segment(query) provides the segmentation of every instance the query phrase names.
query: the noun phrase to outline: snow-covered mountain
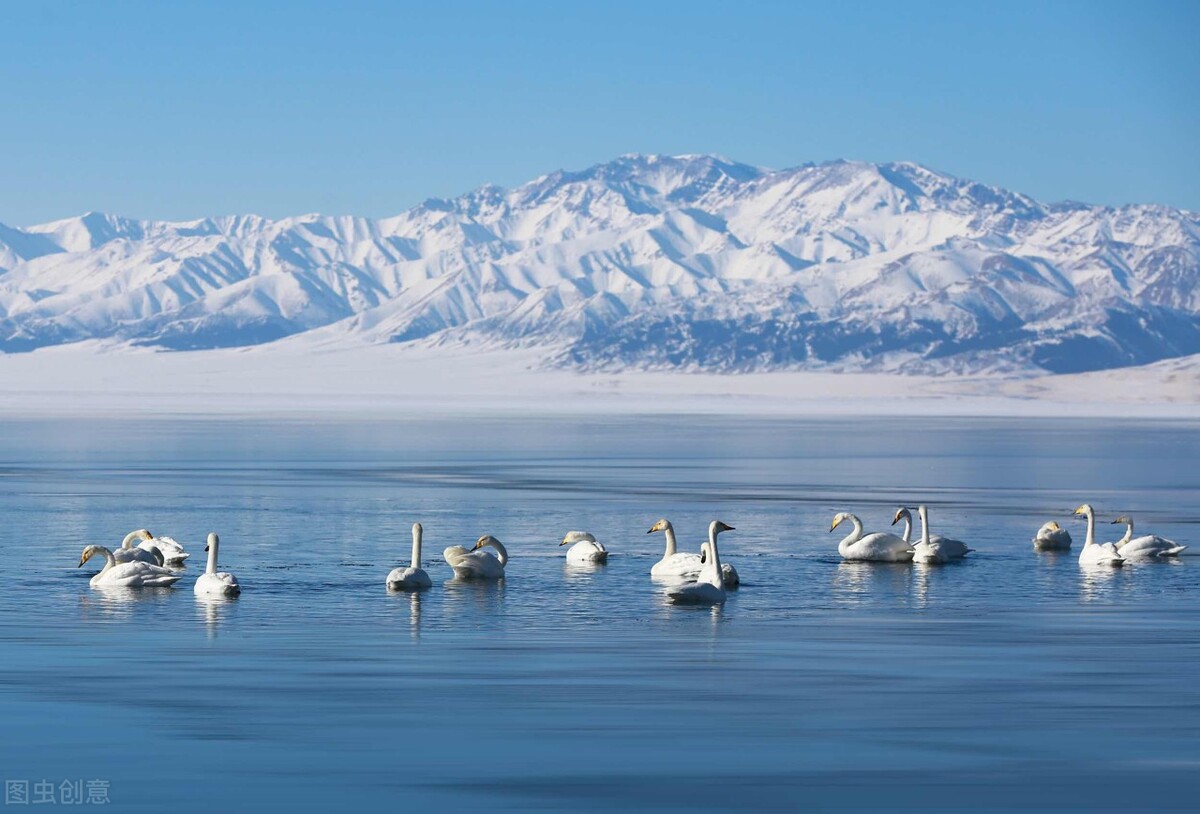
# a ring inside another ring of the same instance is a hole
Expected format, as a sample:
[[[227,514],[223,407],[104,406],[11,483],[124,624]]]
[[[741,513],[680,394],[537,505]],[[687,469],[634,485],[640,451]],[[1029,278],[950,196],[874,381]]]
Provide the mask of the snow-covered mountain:
[[[1071,203],[1045,205],[1020,194],[953,177],[910,163],[875,164],[839,161],[773,172],[711,156],[628,156],[578,172],[554,172],[510,191],[488,185],[454,200],[431,200],[390,219],[304,216],[275,221],[247,215],[180,223],[137,221],[96,213],[25,229],[0,225],[0,351],[15,352],[91,339],[179,350],[261,344],[301,334],[299,341],[334,344],[387,342],[541,348],[547,364],[609,369],[637,367],[729,370],[796,368],[924,371],[1079,371],[1118,367],[1200,352],[1200,215],[1162,206],[1102,207]]]

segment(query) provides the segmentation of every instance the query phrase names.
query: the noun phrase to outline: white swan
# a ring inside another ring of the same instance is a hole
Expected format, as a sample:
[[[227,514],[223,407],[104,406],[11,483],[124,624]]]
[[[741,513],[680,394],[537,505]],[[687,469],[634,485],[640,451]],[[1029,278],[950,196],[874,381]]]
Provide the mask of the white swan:
[[[660,519],[648,530],[647,535],[661,531],[665,533],[666,545],[663,557],[653,565],[650,572],[652,577],[664,578],[689,577],[696,577],[703,568],[700,555],[692,552],[677,552],[675,532],[671,523],[665,519]]]
[[[1094,527],[1095,523],[1093,508],[1088,504],[1082,504],[1072,514],[1085,516],[1087,521],[1087,529],[1085,543],[1079,557],[1079,564],[1084,565],[1106,565],[1119,566],[1123,564],[1124,558],[1118,551],[1116,544],[1111,542],[1100,544],[1095,543]]]
[[[910,511],[907,507],[899,507],[896,512],[892,521],[893,526],[902,519],[905,521],[904,533],[901,538],[904,542],[911,543],[912,527],[912,519]]]
[[[393,590],[418,591],[431,587],[432,583],[431,578],[421,567],[422,542],[423,528],[420,523],[414,523],[412,527],[412,536],[413,540],[411,565],[406,568],[395,568],[387,575],[386,582],[387,588]]]
[[[491,535],[483,535],[476,543],[470,551],[461,546],[450,546],[443,551],[444,558],[454,571],[457,578],[465,580],[497,580],[505,577],[505,567],[508,561],[508,554],[501,542]],[[495,548],[498,554],[495,556],[480,549],[489,546]]]
[[[1064,529],[1055,521],[1049,521],[1040,528],[1033,539],[1034,550],[1045,551],[1066,551],[1070,549],[1072,544],[1072,539],[1068,531]]]
[[[891,562],[908,562],[912,560],[914,552],[912,545],[896,535],[879,532],[864,536],[862,522],[854,515],[844,511],[834,516],[830,529],[831,533],[843,522],[848,520],[853,523],[854,530],[838,544],[839,555],[848,560]]]
[[[119,564],[134,562],[143,562],[160,566],[165,565],[165,558],[160,549],[148,542],[154,538],[147,529],[138,529],[126,535],[119,548],[112,552],[115,561]],[[134,540],[143,540],[137,548],[131,544]]]
[[[735,529],[718,520],[713,520],[709,527],[709,540],[705,544],[707,553],[711,553],[712,557],[707,559],[697,581],[678,586],[668,591],[669,598],[676,604],[717,604],[725,602],[726,594],[723,582],[721,564],[717,544],[717,536],[720,532]]]
[[[722,581],[725,588],[729,589],[739,587],[740,583],[740,577],[735,567],[731,564],[727,562],[722,562],[721,566],[722,576]],[[702,564],[706,563],[709,549],[709,544],[707,541],[701,544],[700,556]]]
[[[235,576],[231,573],[217,571],[219,539],[217,533],[208,533],[205,550],[208,554],[206,571],[197,580],[194,587],[194,593],[198,596],[223,596],[232,597],[240,594],[240,586]]]
[[[921,540],[913,546],[914,551],[913,562],[932,563],[943,563],[963,558],[972,550],[960,541],[940,536],[931,536],[929,532],[928,511],[926,505],[920,505],[917,510],[921,520],[922,532]]]
[[[89,584],[94,587],[128,587],[132,588],[169,586],[180,579],[181,575],[160,566],[142,561],[117,562],[112,551],[103,546],[90,545],[83,549],[78,568],[82,566],[95,555],[104,556],[105,566],[101,571],[91,577]]]
[[[164,564],[170,566],[182,565],[191,555],[174,538],[166,536],[160,537],[153,536],[149,539],[139,544],[138,548],[145,550],[157,549],[165,560]]]
[[[608,552],[602,544],[596,541],[594,536],[588,532],[578,531],[569,531],[564,537],[559,546],[571,544],[571,548],[567,550],[566,559],[567,563],[584,564],[596,563],[602,564],[607,562]]]
[[[1121,555],[1127,559],[1156,559],[1179,556],[1187,547],[1157,535],[1146,535],[1134,538],[1134,524],[1131,516],[1123,515],[1110,522],[1114,524],[1123,523],[1127,524],[1127,530],[1124,536],[1116,543],[1117,549]]]

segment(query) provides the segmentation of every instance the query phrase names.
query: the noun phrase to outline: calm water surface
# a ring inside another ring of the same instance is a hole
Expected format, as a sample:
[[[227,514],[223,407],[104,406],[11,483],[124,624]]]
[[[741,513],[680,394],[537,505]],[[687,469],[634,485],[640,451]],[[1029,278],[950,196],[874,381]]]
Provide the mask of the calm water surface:
[[[174,420],[0,422],[0,554],[0,771],[6,780],[107,780],[114,811],[187,811],[249,807],[298,811],[356,810],[771,809],[1194,810],[1200,771],[1200,559],[1086,572],[1071,555],[1034,554],[1028,541],[1041,522],[1058,517],[1082,543],[1083,528],[1065,515],[1086,500],[1107,518],[1131,510],[1142,528],[1200,546],[1200,423],[921,419],[781,420],[660,418],[608,420],[184,421]],[[870,531],[886,527],[897,503],[929,502],[934,527],[979,549],[964,563],[940,567],[840,563],[828,522],[838,510],[856,511]],[[684,547],[697,548],[708,520],[718,517],[738,528],[721,537],[722,555],[740,569],[744,586],[719,610],[671,607],[647,574],[663,543],[644,531],[662,515],[674,521]],[[116,544],[140,525],[178,538],[194,555],[176,589],[105,592],[87,586],[95,567],[74,568],[86,543]],[[502,539],[513,556],[499,585],[455,584],[439,552],[487,532]],[[209,530],[222,534],[222,565],[237,573],[245,592],[237,601],[199,602],[191,592]],[[388,595],[383,576],[409,556],[411,522],[422,521],[433,588],[420,596]],[[589,529],[613,551],[608,567],[572,570],[555,544],[570,529]]]

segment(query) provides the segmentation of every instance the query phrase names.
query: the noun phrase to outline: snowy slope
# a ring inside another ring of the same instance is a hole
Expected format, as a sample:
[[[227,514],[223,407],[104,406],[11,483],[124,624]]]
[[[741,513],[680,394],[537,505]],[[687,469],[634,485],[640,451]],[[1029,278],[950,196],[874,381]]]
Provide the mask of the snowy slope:
[[[215,218],[185,223],[143,222],[96,214],[23,229],[0,225],[0,350],[12,352],[93,339],[179,350],[261,344],[281,339],[330,345],[400,343],[537,349],[544,363],[596,369],[662,368],[728,370],[799,368],[841,370],[1064,372],[1105,369],[1200,353],[1200,216],[1160,206],[1102,207],[1040,203],[1022,195],[948,176],[917,165],[834,162],[773,172],[711,156],[632,156],[576,172],[556,172],[509,191],[488,185],[454,200],[432,200],[387,220],[312,215],[273,221],[256,217]]]

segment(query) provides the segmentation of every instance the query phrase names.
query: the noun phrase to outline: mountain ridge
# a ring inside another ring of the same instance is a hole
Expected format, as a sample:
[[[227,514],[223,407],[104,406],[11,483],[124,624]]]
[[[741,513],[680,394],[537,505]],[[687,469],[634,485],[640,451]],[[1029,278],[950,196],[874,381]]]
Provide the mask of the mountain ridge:
[[[142,221],[94,212],[23,229],[0,224],[0,350],[11,353],[96,338],[173,350],[264,344],[291,336],[321,343],[402,343],[544,348],[545,364],[601,370],[668,368],[723,371],[802,369],[922,372],[1073,372],[1147,363],[1200,351],[1200,216],[1153,203],[1115,207],[1065,202],[1045,204],[1022,194],[941,173],[911,162],[872,163],[841,160],[772,171],[712,155],[667,156],[631,154],[581,170],[548,173],[510,190],[487,184],[453,199],[433,198],[388,218],[306,215],[274,220],[250,214],[179,222]]]

